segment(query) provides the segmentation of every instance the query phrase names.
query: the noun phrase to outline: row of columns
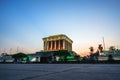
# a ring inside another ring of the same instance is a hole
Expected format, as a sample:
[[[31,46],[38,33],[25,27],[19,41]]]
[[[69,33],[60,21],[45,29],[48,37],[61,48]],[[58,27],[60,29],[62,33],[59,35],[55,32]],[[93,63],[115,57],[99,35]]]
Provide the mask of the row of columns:
[[[65,40],[56,40],[52,41],[44,41],[44,50],[62,50],[63,49],[72,50],[72,44]]]
[[[72,44],[67,41],[64,43],[66,43],[65,46],[66,49],[72,51]]]

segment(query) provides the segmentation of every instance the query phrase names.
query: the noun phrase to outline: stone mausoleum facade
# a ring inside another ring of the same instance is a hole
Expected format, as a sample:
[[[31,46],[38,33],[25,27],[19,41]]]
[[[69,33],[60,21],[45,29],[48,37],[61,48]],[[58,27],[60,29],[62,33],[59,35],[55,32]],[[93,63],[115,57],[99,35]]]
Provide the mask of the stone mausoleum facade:
[[[72,44],[73,42],[70,38],[63,34],[58,34],[60,35],[55,35],[43,38],[44,45],[43,48],[44,46],[44,51],[50,51],[61,50],[65,50],[72,51]]]

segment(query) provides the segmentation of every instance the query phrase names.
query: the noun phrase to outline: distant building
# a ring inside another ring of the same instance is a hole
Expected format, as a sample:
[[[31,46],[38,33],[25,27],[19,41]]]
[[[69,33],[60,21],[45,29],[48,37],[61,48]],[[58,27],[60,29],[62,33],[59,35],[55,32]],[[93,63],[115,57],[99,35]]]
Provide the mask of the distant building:
[[[0,57],[0,62],[13,62],[14,60],[14,58],[12,58],[12,55],[8,55],[7,53],[2,53],[2,55]]]
[[[72,45],[73,41],[65,35],[63,34],[58,34],[60,35],[55,35],[43,38],[44,43],[44,47],[43,45],[45,51],[49,51],[60,50],[65,50],[72,51]]]

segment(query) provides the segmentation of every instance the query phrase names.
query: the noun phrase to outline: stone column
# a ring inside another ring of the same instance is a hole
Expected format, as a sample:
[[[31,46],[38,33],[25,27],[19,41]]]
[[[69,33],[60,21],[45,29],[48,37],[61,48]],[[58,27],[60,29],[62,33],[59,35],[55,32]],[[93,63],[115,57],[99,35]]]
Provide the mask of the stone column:
[[[67,42],[67,51],[69,47],[68,44],[68,40]]]
[[[67,41],[68,51],[69,49],[69,43]]]
[[[45,40],[43,43],[44,44],[43,47],[45,51]]]
[[[69,52],[70,50],[70,42],[68,46],[69,46]]]
[[[65,49],[65,40],[63,40],[63,49]]]
[[[54,48],[56,51],[56,39],[54,42]]]
[[[60,40],[58,41],[59,47],[58,49],[60,49]]]
[[[44,41],[44,50],[46,50],[46,41]]]
[[[47,50],[47,40],[46,43],[45,41],[46,45],[45,50]]]
[[[46,45],[47,51],[48,49],[49,44],[47,40]]]
[[[53,43],[52,45],[53,42],[51,40],[51,46],[50,50],[52,50],[52,49]]]
[[[65,42],[66,44],[65,45],[65,49],[67,49],[67,41]]]
[[[65,41],[65,50],[66,48],[66,39]]]
[[[47,42],[45,42],[45,46],[46,44],[45,49],[46,51],[47,49]]]

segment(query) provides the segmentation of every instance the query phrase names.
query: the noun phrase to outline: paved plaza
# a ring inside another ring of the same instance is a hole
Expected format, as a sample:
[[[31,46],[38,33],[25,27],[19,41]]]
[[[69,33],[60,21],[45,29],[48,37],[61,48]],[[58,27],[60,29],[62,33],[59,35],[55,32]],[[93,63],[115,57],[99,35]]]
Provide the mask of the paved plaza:
[[[120,64],[0,64],[0,80],[120,80]]]

